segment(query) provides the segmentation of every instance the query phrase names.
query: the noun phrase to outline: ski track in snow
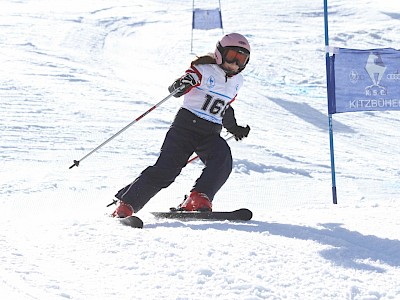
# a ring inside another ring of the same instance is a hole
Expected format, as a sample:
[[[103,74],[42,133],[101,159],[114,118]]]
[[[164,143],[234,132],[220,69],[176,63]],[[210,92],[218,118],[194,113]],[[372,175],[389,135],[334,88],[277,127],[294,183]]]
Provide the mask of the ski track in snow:
[[[105,208],[117,190],[135,178],[143,168],[155,162],[164,136],[180,104],[180,99],[171,99],[76,167],[68,170],[74,159],[79,159],[165,97],[168,85],[185,70],[193,56],[190,51],[192,5],[186,1],[96,1],[4,0],[0,5],[0,203],[3,215],[0,221],[0,294],[7,299],[350,299],[358,300],[400,299],[399,165],[397,161],[400,117],[397,112],[371,112],[335,115],[333,120],[339,205],[332,205],[326,96],[323,18],[323,1],[298,2],[248,0],[245,11],[241,1],[221,1],[224,32],[236,31],[246,34],[252,46],[252,59],[244,72],[245,84],[234,105],[239,125],[249,124],[252,129],[248,138],[241,142],[230,141],[234,160],[233,174],[218,194],[214,206],[215,210],[249,207],[255,213],[251,222],[154,220],[149,212],[177,205],[189,190],[202,168],[200,161],[189,164],[169,188],[160,192],[138,215],[146,222],[143,231],[126,228],[107,216],[113,208]],[[386,1],[329,1],[330,41],[332,46],[361,48],[388,47],[398,48],[399,4]],[[194,31],[194,48],[197,55],[210,51],[221,36],[221,30]],[[203,0],[202,5],[214,8],[215,3]]]

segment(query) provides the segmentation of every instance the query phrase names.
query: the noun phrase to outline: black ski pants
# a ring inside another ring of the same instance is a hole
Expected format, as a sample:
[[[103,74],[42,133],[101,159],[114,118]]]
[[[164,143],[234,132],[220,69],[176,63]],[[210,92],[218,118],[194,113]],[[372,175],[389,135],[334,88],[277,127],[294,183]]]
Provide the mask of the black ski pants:
[[[193,153],[196,153],[205,165],[200,176],[196,181],[192,189],[205,194],[212,200],[217,192],[221,188],[228,178],[232,170],[232,157],[229,145],[220,135],[222,126],[205,120],[198,117],[182,107],[178,112],[168,132],[162,145],[160,154],[155,164],[146,168],[133,182],[122,189],[116,194],[116,198],[131,205],[136,213],[154,196],[162,189],[169,186],[181,172],[182,168],[186,166],[188,160]]]

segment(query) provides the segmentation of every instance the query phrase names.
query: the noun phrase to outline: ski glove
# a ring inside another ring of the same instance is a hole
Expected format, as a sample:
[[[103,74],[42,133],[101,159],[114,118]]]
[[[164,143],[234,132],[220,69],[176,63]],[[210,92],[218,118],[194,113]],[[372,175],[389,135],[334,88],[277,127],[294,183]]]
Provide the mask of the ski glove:
[[[248,125],[245,127],[240,126],[236,125],[235,126],[228,128],[227,127],[227,131],[234,135],[236,141],[242,140],[243,138],[248,136],[250,129],[250,128]]]
[[[172,85],[168,87],[169,92],[171,93],[177,89],[180,89],[180,91],[173,95],[177,98],[188,92],[191,88],[199,84],[197,74],[193,73],[186,73],[185,75],[175,81]]]

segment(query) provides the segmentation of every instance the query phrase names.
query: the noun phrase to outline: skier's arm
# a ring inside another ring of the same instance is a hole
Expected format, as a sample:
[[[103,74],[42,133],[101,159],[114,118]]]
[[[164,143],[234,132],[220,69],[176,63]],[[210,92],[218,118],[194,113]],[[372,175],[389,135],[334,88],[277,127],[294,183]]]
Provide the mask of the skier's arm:
[[[173,95],[175,96],[173,97],[179,97],[189,92],[193,87],[198,86],[200,85],[202,76],[200,72],[193,66],[190,67],[183,76],[175,80],[168,88],[169,92],[171,93],[175,90],[179,88],[182,90],[177,93]]]
[[[250,129],[248,125],[245,127],[237,125],[236,119],[235,118],[234,109],[229,105],[225,112],[223,119],[223,125],[227,130],[229,132],[234,135],[234,136],[237,141],[243,139],[243,138],[248,136]]]
[[[224,116],[222,122],[223,120],[223,126],[226,128],[230,128],[238,125],[237,124],[235,117],[234,110],[230,104],[227,109],[225,111]]]

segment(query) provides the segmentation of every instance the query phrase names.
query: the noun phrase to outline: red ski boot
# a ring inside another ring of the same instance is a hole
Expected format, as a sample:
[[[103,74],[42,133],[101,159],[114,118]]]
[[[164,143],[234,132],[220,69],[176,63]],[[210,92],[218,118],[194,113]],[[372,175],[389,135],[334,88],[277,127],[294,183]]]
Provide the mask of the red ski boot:
[[[134,212],[134,211],[131,205],[126,203],[120,200],[119,205],[112,214],[112,217],[121,218],[123,218],[131,216]]]
[[[212,211],[212,204],[207,195],[203,193],[200,193],[196,191],[192,191],[189,197],[186,198],[183,203],[178,206],[178,210],[193,211]]]

